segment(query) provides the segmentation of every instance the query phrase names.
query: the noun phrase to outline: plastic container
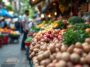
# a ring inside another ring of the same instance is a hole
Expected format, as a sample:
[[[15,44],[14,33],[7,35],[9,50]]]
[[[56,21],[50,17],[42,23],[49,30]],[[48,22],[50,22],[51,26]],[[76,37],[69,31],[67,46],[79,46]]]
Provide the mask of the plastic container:
[[[25,42],[25,46],[29,47],[30,46],[30,42]]]
[[[0,38],[0,49],[2,46],[2,38]]]
[[[3,44],[8,44],[9,37],[8,36],[4,36],[3,39]]]

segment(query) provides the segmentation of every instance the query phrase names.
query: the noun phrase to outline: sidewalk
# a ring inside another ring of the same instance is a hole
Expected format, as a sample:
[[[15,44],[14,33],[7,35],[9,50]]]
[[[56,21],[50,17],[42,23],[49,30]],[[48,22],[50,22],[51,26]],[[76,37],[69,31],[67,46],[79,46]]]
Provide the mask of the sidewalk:
[[[30,67],[29,64],[28,60],[26,58],[25,52],[20,50],[21,44],[20,45],[22,37],[20,39],[20,43],[18,44],[10,44],[6,45],[1,48],[0,49],[0,67]]]

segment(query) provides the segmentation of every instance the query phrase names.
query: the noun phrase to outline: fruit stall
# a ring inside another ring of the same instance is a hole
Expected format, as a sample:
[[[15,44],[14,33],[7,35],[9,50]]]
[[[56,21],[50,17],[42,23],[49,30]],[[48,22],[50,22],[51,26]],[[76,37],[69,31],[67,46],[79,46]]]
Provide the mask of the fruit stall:
[[[10,42],[10,41],[14,41],[15,38],[17,38],[18,40],[20,33],[21,32],[13,30],[6,28],[0,28],[0,46],[2,46],[4,44],[9,44]],[[12,40],[12,39],[13,39],[14,40]]]
[[[38,32],[31,33],[31,31],[28,35],[28,37],[27,41],[29,44],[29,55],[28,55],[32,62],[34,67],[90,67],[90,58],[89,60],[90,56],[90,24],[89,22],[85,22],[82,18],[74,16],[75,17],[70,17],[70,18],[66,20],[67,19],[62,19],[64,18],[55,21],[51,21],[45,22],[45,21],[36,26],[38,28],[32,28]]]

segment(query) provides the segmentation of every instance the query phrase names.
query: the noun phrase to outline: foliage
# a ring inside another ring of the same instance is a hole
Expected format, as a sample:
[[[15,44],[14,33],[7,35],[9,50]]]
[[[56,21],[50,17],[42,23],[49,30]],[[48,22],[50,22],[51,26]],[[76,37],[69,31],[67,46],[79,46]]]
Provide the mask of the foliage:
[[[63,39],[64,37],[63,42],[69,46],[72,44],[75,44],[77,42],[84,42],[85,38],[89,37],[89,34],[82,30],[75,30],[75,31],[72,29],[68,29],[63,35]]]
[[[25,41],[26,42],[31,42],[32,41],[32,37],[28,37]]]
[[[77,16],[74,16],[70,18],[69,17],[68,22],[71,24],[82,23],[86,22],[81,18]]]
[[[7,8],[5,9],[12,11],[13,9],[11,5],[9,5],[5,7]]]
[[[81,24],[77,24],[73,25],[74,30],[85,30],[86,28],[90,28],[90,24],[79,23]]]
[[[37,26],[32,26],[32,29],[31,27],[30,32],[36,32],[40,31],[40,28],[35,27]]]
[[[62,20],[58,21],[58,28],[63,29],[65,28],[65,26],[63,22],[63,18]]]

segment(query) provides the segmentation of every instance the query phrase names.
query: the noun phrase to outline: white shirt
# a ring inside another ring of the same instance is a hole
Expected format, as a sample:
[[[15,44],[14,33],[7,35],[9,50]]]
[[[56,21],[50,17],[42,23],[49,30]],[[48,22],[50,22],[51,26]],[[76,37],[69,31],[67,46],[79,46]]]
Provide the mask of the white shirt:
[[[23,26],[23,30],[29,30],[28,23],[29,25],[29,17],[25,15],[23,17],[23,24],[22,22]]]

